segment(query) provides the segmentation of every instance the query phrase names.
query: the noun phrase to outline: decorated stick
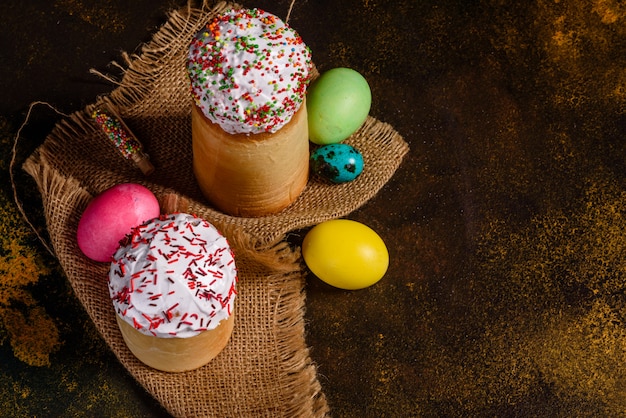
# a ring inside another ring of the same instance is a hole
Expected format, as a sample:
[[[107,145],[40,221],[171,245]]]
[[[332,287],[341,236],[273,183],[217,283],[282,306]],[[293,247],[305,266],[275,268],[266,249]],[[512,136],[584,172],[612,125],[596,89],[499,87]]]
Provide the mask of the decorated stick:
[[[96,108],[92,113],[92,117],[109,139],[116,147],[123,157],[134,162],[145,175],[149,175],[154,171],[154,167],[149,160],[148,155],[143,152],[143,146],[116,112],[109,106],[105,105],[101,108]]]

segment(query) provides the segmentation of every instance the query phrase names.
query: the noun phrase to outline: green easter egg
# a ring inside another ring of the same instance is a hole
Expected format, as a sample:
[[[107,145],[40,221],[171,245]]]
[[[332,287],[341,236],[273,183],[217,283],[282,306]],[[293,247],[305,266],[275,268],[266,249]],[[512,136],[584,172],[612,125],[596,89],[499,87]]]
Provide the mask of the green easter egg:
[[[309,88],[307,95],[307,111],[310,142],[320,145],[324,145],[338,143],[344,140],[354,133],[365,121],[369,113],[371,105],[371,90],[365,78],[357,71],[347,68],[334,68],[322,74]]]

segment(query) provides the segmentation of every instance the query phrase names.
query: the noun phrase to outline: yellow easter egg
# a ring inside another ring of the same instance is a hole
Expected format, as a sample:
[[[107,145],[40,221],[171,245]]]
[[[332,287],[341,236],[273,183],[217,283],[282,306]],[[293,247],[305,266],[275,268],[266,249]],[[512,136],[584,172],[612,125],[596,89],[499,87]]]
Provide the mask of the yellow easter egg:
[[[387,271],[389,260],[388,250],[381,237],[369,227],[359,222],[343,219],[337,219],[320,223],[310,230],[305,237],[302,246],[302,253],[306,264],[313,274],[323,281],[332,286],[343,289],[350,290],[362,289],[372,285],[379,281]]]

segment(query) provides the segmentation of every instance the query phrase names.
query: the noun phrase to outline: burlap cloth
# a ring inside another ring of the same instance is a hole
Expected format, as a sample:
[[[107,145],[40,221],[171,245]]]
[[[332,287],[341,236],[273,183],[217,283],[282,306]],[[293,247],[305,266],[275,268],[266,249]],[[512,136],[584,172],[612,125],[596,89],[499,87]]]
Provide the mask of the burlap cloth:
[[[25,161],[24,168],[36,181],[42,196],[49,236],[55,252],[76,294],[105,340],[126,368],[172,415],[182,417],[248,417],[252,416],[285,417],[323,416],[330,413],[305,341],[304,315],[305,299],[304,289],[305,271],[298,249],[293,249],[283,241],[287,232],[348,214],[373,197],[395,172],[409,147],[389,125],[369,117],[365,124],[348,142],[359,149],[364,156],[365,170],[357,180],[343,185],[334,185],[312,178],[300,198],[290,207],[278,215],[260,218],[238,218],[227,216],[208,207],[194,180],[191,163],[190,97],[185,69],[186,51],[191,38],[212,15],[234,5],[226,3],[215,5],[190,6],[171,13],[167,22],[142,49],[139,55],[128,56],[123,78],[116,89],[99,100],[109,100],[117,106],[125,122],[142,142],[157,171],[147,178],[129,161],[125,160],[89,117],[96,103],[59,122],[40,147]],[[229,239],[237,257],[239,272],[239,293],[235,307],[236,323],[231,340],[225,350],[208,365],[194,371],[176,374],[160,372],[143,365],[127,350],[117,326],[105,282],[109,265],[88,260],[78,249],[75,236],[80,215],[92,197],[110,187],[123,182],[141,183],[151,189],[159,199],[176,196],[182,204],[177,207],[203,217],[215,224]]]

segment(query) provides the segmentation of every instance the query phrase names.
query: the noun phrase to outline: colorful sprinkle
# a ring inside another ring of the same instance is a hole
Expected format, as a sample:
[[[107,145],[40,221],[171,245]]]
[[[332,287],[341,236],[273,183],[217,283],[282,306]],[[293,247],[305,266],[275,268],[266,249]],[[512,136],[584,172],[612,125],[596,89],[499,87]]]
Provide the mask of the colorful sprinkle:
[[[137,139],[130,131],[123,121],[111,112],[101,109],[97,109],[92,112],[92,118],[125,159],[133,161],[141,170],[144,174],[149,175],[154,171],[154,167],[149,161],[148,156],[144,153],[142,144]]]
[[[115,117],[102,110],[94,110],[92,117],[109,139],[123,155],[127,159],[132,159],[133,154],[142,153],[142,146],[124,127],[120,121]]]
[[[277,17],[259,9],[229,10],[216,17],[197,33],[189,48],[187,68],[191,84],[191,91],[195,102],[209,120],[220,125],[227,133],[248,133],[275,132],[288,123],[304,101],[307,87],[310,81],[312,66],[310,50],[295,31]]]
[[[108,284],[109,292],[117,314],[142,333],[165,338],[177,337],[182,338],[191,337],[205,330],[217,327],[220,321],[230,316],[236,294],[237,273],[232,252],[225,237],[207,221],[189,214],[176,213],[159,217],[135,228],[116,252],[111,265]],[[159,276],[166,279],[158,280]]]

